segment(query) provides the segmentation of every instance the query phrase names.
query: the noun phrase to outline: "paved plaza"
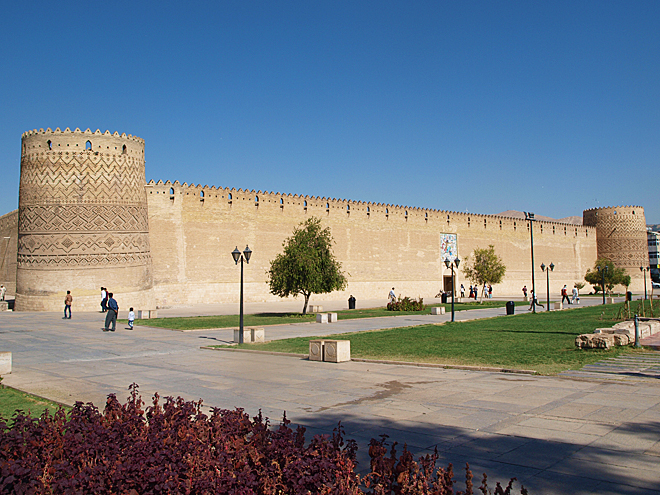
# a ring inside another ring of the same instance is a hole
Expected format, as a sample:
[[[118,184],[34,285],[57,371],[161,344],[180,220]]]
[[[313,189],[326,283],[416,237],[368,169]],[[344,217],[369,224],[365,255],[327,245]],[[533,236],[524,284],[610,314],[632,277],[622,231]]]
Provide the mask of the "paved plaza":
[[[392,441],[405,442],[416,455],[438,449],[443,463],[452,462],[459,481],[464,463],[469,462],[477,479],[485,471],[491,484],[516,476],[533,494],[660,493],[660,386],[655,376],[628,377],[624,380],[575,377],[548,377],[531,375],[356,362],[332,364],[286,356],[229,351],[201,350],[202,346],[231,341],[231,330],[224,329],[183,332],[144,327],[129,331],[121,324],[115,333],[102,333],[103,315],[96,313],[74,313],[72,320],[62,320],[59,313],[0,313],[0,350],[13,352],[13,373],[2,378],[7,385],[68,404],[78,400],[92,402],[102,408],[107,394],[114,393],[123,401],[128,395],[128,386],[136,381],[147,403],[154,392],[196,400],[202,397],[205,405],[227,408],[241,407],[253,415],[260,409],[276,423],[285,411],[289,420],[307,426],[309,434],[330,432],[340,419],[349,437],[358,441],[361,468],[368,467],[367,444],[370,438],[387,433]],[[450,317],[425,315],[341,321],[331,325],[307,323],[266,327],[266,339],[308,336],[446,321]],[[160,315],[221,313],[225,310],[219,306],[160,311]],[[457,319],[482,318],[504,314],[504,308],[457,312]],[[281,305],[248,306],[248,312],[301,310],[298,301],[293,308]],[[325,309],[333,310],[332,303],[323,302]],[[235,306],[224,308],[235,313]]]

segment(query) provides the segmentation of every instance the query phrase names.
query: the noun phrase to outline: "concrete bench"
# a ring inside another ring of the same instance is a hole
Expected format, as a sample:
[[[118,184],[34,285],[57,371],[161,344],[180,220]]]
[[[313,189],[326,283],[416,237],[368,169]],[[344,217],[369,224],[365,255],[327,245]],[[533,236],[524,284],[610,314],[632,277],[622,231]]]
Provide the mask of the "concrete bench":
[[[338,318],[337,313],[327,313],[328,319],[328,323],[334,323],[338,321]]]
[[[263,327],[244,327],[243,332],[243,343],[261,343],[265,342],[265,331]],[[234,331],[234,337],[233,341],[237,344],[240,340],[240,329],[236,328]]]
[[[324,355],[324,340],[309,340],[309,360],[314,361],[323,361]]]
[[[319,305],[309,305],[309,312],[312,313],[319,313],[323,312],[323,306]]]
[[[0,376],[3,375],[10,374],[12,371],[12,353],[8,351],[2,351],[0,354]]]
[[[9,306],[8,301],[0,301],[0,311],[7,311],[9,310]]]
[[[342,362],[346,362],[351,360],[350,353],[350,340],[326,340],[324,343],[324,362],[333,362],[337,363]]]
[[[431,310],[431,314],[434,315],[444,315],[445,313],[445,308],[443,307],[432,307]]]
[[[553,309],[556,310],[563,310],[563,303],[561,302],[554,302],[553,305],[554,305]]]
[[[316,315],[316,322],[319,323],[328,323],[328,314],[323,313],[319,313],[317,314]]]
[[[136,314],[136,319],[150,319],[157,318],[157,310],[138,310]]]

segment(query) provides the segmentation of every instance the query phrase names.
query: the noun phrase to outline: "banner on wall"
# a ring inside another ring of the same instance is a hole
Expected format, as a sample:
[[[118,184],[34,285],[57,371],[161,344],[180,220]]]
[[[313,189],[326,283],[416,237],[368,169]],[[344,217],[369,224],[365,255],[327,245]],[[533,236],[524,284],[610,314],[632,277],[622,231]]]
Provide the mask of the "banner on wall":
[[[457,246],[457,234],[441,234],[441,257],[443,261],[448,258],[452,262],[456,259],[458,255]]]

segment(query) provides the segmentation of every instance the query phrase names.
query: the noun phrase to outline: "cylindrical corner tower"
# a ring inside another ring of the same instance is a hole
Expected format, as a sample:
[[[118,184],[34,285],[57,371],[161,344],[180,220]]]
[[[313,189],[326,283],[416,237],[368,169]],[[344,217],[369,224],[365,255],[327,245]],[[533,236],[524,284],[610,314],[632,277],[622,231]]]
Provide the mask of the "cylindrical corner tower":
[[[17,285],[15,306],[17,310],[61,310],[67,289],[73,294],[73,310],[99,310],[101,285],[113,292],[122,310],[130,306],[152,308],[152,276],[145,183],[144,140],[131,135],[78,129],[61,131],[58,127],[55,131],[41,129],[24,133],[22,139],[19,205]]]
[[[631,289],[637,291],[644,291],[643,274],[639,267],[649,267],[646,224],[644,209],[639,206],[618,206],[591,209],[583,211],[583,225],[596,228],[598,258],[605,258],[611,261],[618,267],[624,268],[631,277]]]

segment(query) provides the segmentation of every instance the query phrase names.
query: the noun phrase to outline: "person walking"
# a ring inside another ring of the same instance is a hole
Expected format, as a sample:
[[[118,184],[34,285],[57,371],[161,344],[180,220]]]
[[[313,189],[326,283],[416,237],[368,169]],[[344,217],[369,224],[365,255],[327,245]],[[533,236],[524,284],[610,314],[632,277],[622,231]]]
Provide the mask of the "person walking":
[[[488,287],[488,298],[491,299],[492,299],[492,291],[493,293],[492,285],[489,284]]]
[[[105,321],[105,326],[103,331],[110,331],[114,332],[116,329],[116,324],[117,316],[119,309],[118,305],[116,301],[113,297],[113,293],[108,293],[107,309],[107,313]],[[109,328],[112,322],[112,329]]]
[[[0,285],[0,299],[1,301],[5,301],[6,287],[5,289],[4,285]]]
[[[572,290],[572,298],[571,302],[579,304],[579,300],[580,300],[579,296],[579,292],[577,287],[575,285]]]
[[[531,293],[531,303],[529,309],[531,311],[533,309],[534,305],[540,306],[543,308],[545,307],[540,303],[539,303],[537,299],[536,294],[533,290]]]
[[[392,303],[396,302],[396,295],[394,291],[395,289],[393,286],[391,290],[389,293],[389,301]]]
[[[101,304],[102,311],[100,312],[104,313],[107,312],[107,290],[105,287],[101,287],[101,292],[102,300],[100,304]]]
[[[528,290],[525,284],[523,288],[522,287],[522,291],[525,299],[526,297],[527,299],[527,294]]]
[[[133,307],[132,306],[129,310],[128,317],[128,324],[130,329],[133,330],[135,315]]]
[[[73,299],[70,291],[68,289],[67,292],[64,302],[65,305],[64,310],[64,315],[63,319],[71,319],[71,307]],[[68,315],[67,317],[67,313],[68,311]]]
[[[461,298],[464,298],[465,296],[465,288],[463,284],[461,284],[460,289]]]
[[[561,291],[562,299],[562,304],[564,301],[565,300],[570,306],[571,302],[568,296],[567,287],[568,286],[564,285]]]

